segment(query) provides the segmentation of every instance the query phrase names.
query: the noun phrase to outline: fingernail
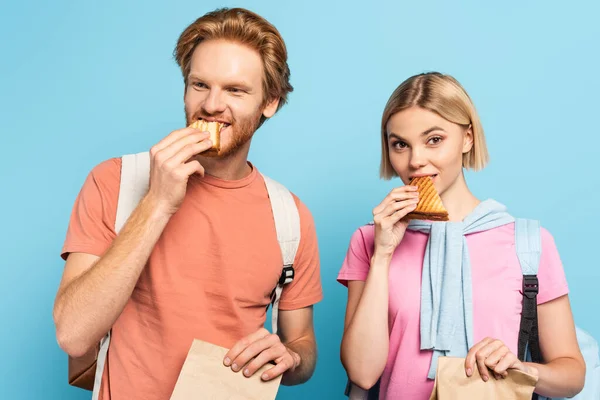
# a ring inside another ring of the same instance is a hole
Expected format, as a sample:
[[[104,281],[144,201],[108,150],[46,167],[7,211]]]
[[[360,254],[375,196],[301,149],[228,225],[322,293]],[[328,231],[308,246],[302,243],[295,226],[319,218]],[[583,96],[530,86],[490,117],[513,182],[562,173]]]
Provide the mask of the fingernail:
[[[261,378],[264,380],[267,380],[268,378],[268,374],[264,373],[266,374],[263,374]]]
[[[237,364],[234,363],[232,366],[232,369],[235,371],[237,371],[239,367],[238,368]]]
[[[466,373],[468,374],[466,375],[470,377],[472,375],[472,371],[469,367],[469,369],[467,369]]]
[[[487,376],[483,376],[484,383],[485,382],[489,381],[488,380],[488,377]]]
[[[245,377],[246,376],[249,376],[250,374],[249,368],[248,370],[247,368],[244,372]]]
[[[231,361],[227,356],[224,360],[224,364],[227,366],[229,366],[231,362]]]

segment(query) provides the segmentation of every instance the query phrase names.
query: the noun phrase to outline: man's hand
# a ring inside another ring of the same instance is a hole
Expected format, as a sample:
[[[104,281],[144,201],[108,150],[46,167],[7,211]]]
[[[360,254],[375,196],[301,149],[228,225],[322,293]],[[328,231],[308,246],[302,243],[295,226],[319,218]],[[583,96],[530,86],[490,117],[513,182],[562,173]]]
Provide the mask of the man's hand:
[[[178,210],[184,199],[187,188],[188,179],[193,173],[204,177],[204,169],[195,156],[211,148],[212,144],[208,132],[201,132],[196,129],[189,127],[174,131],[164,138],[150,149],[150,179],[147,197],[151,198],[153,204],[170,216]]]
[[[224,365],[230,367],[235,372],[242,371],[246,377],[252,376],[259,369],[265,365],[274,363],[275,365],[264,372],[260,379],[267,381],[271,380],[283,374],[288,370],[292,371],[300,365],[301,359],[299,355],[285,346],[281,341],[278,335],[272,334],[264,328],[262,328],[256,332],[251,334],[237,342],[229,351],[224,358]]]

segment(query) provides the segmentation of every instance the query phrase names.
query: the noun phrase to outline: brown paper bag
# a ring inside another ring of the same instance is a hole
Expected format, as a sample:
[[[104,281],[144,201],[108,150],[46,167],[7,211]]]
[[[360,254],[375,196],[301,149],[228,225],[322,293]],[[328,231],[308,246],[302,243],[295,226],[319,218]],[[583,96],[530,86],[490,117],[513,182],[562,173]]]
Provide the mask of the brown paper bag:
[[[268,369],[273,365],[265,365],[251,377],[247,378],[240,372],[234,372],[228,367],[224,366],[223,361],[228,349],[195,339],[192,344],[175,386],[170,400],[190,400],[201,399],[206,400],[210,399],[227,400],[274,400],[280,384],[281,376],[268,382],[262,381],[261,376],[264,371]]]
[[[514,369],[508,370],[508,376],[503,379],[495,379],[493,372],[487,382],[483,381],[476,366],[471,377],[467,377],[464,366],[465,358],[449,357],[439,357],[434,388],[429,400],[481,399],[530,400],[532,396],[537,379],[536,377]]]

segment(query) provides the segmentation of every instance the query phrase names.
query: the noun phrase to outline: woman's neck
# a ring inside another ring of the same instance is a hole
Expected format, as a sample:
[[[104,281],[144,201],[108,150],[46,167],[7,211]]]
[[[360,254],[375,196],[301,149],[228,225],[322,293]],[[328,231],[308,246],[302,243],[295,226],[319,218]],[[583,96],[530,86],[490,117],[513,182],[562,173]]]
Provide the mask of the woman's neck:
[[[449,220],[455,222],[462,221],[465,217],[471,213],[480,202],[470,191],[466,183],[463,172],[461,173],[454,183],[443,192],[440,197],[449,214]]]

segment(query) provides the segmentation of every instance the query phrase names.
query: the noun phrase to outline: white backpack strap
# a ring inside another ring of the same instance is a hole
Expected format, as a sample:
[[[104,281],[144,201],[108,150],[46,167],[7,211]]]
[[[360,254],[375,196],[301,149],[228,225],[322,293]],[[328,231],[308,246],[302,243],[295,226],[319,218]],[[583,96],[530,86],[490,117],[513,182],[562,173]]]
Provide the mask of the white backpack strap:
[[[272,297],[273,310],[272,311],[272,329],[273,333],[277,333],[277,327],[279,304],[284,285],[292,282],[294,278],[294,270],[293,266],[300,240],[300,220],[299,213],[292,194],[284,186],[268,177],[263,175],[270,201],[274,218],[278,241],[280,246],[283,260],[283,264],[282,273],[277,285],[273,292]]]
[[[141,152],[143,153],[131,154],[122,156],[121,178],[116,218],[115,223],[115,232],[119,232],[139,202],[147,192],[149,185],[150,163],[149,152]]]
[[[517,218],[515,221],[515,242],[517,255],[520,263],[523,275],[537,275],[538,271],[541,254],[541,244],[540,223],[536,220],[523,219]]]
[[[134,209],[146,193],[149,186],[150,161],[148,151],[140,153],[121,156],[122,161],[120,185],[115,224],[115,231],[118,234]],[[105,365],[110,341],[111,334],[110,330],[101,341],[96,363],[96,369],[92,396],[92,400],[98,400]]]

